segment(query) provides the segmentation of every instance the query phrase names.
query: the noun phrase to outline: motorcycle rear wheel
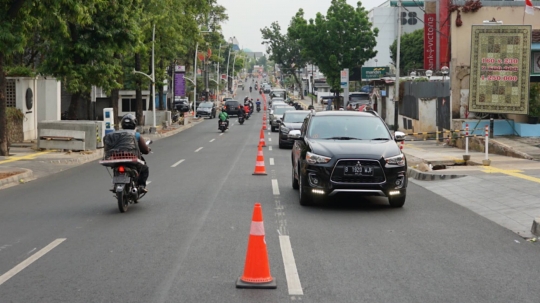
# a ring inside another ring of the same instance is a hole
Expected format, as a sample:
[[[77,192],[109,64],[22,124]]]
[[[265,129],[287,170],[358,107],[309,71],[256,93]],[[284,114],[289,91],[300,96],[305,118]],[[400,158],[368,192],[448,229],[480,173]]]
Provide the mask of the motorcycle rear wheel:
[[[129,203],[127,197],[124,196],[124,191],[120,192],[118,192],[116,193],[118,205],[119,211],[122,213],[126,212],[128,209],[128,205]]]

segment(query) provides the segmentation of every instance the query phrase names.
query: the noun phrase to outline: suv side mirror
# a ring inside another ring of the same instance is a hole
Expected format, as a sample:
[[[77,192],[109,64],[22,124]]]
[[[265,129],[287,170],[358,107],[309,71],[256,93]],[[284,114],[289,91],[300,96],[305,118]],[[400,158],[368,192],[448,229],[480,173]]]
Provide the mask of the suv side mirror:
[[[300,130],[293,130],[288,133],[288,139],[298,140],[302,139],[301,132]]]
[[[405,133],[398,131],[396,131],[394,135],[395,137],[395,141],[397,142],[404,141],[405,139],[405,135],[406,137]]]

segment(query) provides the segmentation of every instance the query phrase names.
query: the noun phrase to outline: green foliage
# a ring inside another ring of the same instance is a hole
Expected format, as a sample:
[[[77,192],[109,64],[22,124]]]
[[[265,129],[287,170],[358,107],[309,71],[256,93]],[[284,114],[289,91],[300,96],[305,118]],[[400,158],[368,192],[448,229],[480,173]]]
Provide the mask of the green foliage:
[[[327,82],[333,90],[340,90],[340,71],[345,68],[351,68],[363,65],[365,61],[375,57],[377,52],[373,50],[376,45],[376,38],[378,34],[378,28],[371,29],[372,25],[368,20],[367,12],[358,1],[356,9],[344,0],[332,0],[326,16],[318,13],[315,20],[311,19],[307,22],[304,18],[304,13],[301,8],[293,19],[288,30],[289,35],[301,42],[302,48],[302,55],[310,61],[318,66],[322,73],[326,76]]]
[[[419,29],[410,33],[403,34],[401,38],[400,53],[400,75],[408,75],[412,70],[419,69],[423,69],[424,59],[424,29]],[[390,47],[391,58],[395,65],[397,61],[397,38]]]
[[[13,107],[9,107],[6,111],[7,120],[9,121],[18,122],[22,122],[24,118],[25,117],[23,112],[18,108]]]
[[[25,66],[13,66],[11,67],[7,67],[6,70],[6,76],[11,77],[35,77],[36,73],[33,69]]]
[[[529,98],[529,116],[538,117],[540,117],[540,83],[530,83]]]

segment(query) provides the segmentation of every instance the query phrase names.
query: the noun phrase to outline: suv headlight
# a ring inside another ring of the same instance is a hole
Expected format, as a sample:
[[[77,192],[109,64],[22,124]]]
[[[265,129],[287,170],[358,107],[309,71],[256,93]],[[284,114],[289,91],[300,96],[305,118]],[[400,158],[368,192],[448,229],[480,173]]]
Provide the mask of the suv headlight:
[[[309,152],[307,152],[306,156],[306,160],[309,164],[324,163],[328,163],[331,159],[332,158],[320,155],[319,155]]]
[[[403,154],[401,154],[393,157],[385,158],[387,166],[388,165],[405,166],[405,158]]]

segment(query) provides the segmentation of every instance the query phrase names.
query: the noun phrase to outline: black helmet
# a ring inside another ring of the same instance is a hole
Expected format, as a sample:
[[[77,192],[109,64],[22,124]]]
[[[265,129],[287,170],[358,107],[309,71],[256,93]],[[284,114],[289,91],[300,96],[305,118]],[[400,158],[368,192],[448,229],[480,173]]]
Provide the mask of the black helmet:
[[[308,108],[309,110],[314,109],[314,106],[313,105],[309,105]]]
[[[120,122],[122,129],[130,129],[134,130],[135,129],[137,125],[137,121],[136,117],[132,114],[125,114],[127,115],[123,116]]]

